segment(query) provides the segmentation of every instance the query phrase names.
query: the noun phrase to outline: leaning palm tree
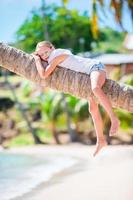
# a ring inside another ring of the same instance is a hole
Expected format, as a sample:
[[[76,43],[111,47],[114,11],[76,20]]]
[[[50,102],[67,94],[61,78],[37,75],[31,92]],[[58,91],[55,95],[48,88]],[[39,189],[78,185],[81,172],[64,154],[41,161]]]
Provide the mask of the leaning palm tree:
[[[35,63],[35,62],[32,56],[24,52],[13,47],[7,45],[3,43],[0,43],[0,66],[9,70],[19,75],[24,77],[29,80],[44,87],[48,87],[58,91],[61,91],[65,93],[68,93],[79,98],[82,98],[88,100],[88,97],[93,94],[91,90],[90,81],[90,79],[88,75],[58,66],[52,74],[46,79],[42,79],[39,75],[36,68]],[[133,112],[133,87],[122,84],[119,84],[112,80],[107,79],[103,87],[103,89],[105,93],[109,98],[111,102],[113,107],[117,107],[125,109],[130,112]],[[46,67],[47,63],[43,63],[45,68]]]

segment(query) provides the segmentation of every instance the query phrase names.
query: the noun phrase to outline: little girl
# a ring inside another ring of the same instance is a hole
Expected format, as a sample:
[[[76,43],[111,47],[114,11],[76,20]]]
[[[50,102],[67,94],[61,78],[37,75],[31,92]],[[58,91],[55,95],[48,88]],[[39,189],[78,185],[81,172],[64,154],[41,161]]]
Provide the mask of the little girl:
[[[66,68],[79,72],[85,73],[89,75],[90,76],[91,84],[91,88],[93,93],[100,103],[104,108],[108,114],[110,118],[111,122],[111,126],[109,135],[114,136],[119,127],[120,122],[114,112],[113,112],[111,104],[108,98],[104,93],[102,89],[102,87],[104,83],[106,78],[106,74],[105,67],[102,63],[95,59],[84,58],[82,57],[73,55],[70,50],[64,49],[55,49],[55,48],[51,42],[47,41],[43,41],[38,43],[36,47],[36,51],[32,54],[35,60],[37,69],[39,74],[40,74],[41,78],[46,78],[53,72],[57,65]],[[99,111],[98,105],[94,98],[90,96],[89,99],[89,111],[91,114],[93,120],[97,138],[96,149],[93,155],[95,156],[100,150],[102,148],[107,145],[107,143],[104,137],[103,130],[103,124],[100,112]],[[41,59],[48,62],[48,66],[44,69],[41,63]]]

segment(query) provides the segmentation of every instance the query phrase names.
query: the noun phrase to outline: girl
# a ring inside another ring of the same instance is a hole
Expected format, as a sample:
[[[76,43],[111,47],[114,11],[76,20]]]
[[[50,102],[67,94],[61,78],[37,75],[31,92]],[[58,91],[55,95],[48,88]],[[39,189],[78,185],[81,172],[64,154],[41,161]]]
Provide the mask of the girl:
[[[106,74],[105,67],[102,63],[95,59],[91,59],[85,58],[78,56],[73,55],[70,50],[64,49],[55,49],[55,48],[51,42],[47,41],[43,41],[38,43],[36,47],[36,51],[32,54],[35,60],[37,69],[39,74],[40,74],[41,78],[46,78],[53,72],[57,65],[76,71],[84,73],[90,75],[91,84],[91,88],[93,93],[100,103],[104,108],[108,114],[110,118],[111,122],[111,126],[109,135],[114,136],[119,127],[120,123],[120,122],[114,112],[113,112],[111,104],[108,98],[104,93],[102,89],[102,87],[104,83],[106,78]],[[94,157],[100,150],[100,149],[107,145],[107,143],[104,137],[103,130],[103,124],[100,112],[99,111],[98,105],[94,98],[93,97],[89,97],[89,111],[91,114],[96,132],[97,139],[96,148],[93,155]],[[48,62],[49,65],[47,66],[45,70],[44,69],[41,63],[41,59]]]

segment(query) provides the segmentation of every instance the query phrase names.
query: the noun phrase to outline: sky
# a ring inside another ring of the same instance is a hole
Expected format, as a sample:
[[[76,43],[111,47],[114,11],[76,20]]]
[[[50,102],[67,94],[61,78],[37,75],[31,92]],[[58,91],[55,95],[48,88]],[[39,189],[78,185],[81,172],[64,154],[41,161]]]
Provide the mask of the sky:
[[[1,28],[0,33],[0,41],[5,42],[7,43],[12,42],[15,40],[15,33],[19,28],[26,18],[30,15],[30,11],[34,8],[39,8],[41,4],[41,0],[0,0],[0,24]],[[81,13],[86,10],[87,10],[90,14],[92,9],[91,4],[92,0],[69,0],[68,6],[67,7],[71,9],[77,9]],[[100,18],[105,20],[101,20],[100,25],[101,27],[105,25],[119,30],[118,26],[115,21],[111,14],[110,15],[108,11],[108,18],[105,18],[102,13],[102,12],[99,11]],[[133,29],[132,24],[129,18],[128,12],[126,7],[125,5],[124,21],[124,25],[128,30],[130,33]],[[46,4],[55,3],[58,5],[61,5],[61,0],[46,0]]]

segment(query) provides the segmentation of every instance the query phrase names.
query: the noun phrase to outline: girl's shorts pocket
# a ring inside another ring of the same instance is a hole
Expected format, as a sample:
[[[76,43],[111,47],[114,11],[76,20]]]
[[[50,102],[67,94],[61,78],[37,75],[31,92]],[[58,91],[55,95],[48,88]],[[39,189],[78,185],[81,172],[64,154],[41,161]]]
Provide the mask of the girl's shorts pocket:
[[[100,62],[97,64],[95,64],[91,67],[90,72],[91,73],[93,71],[101,71],[101,70],[106,72],[105,65]]]

